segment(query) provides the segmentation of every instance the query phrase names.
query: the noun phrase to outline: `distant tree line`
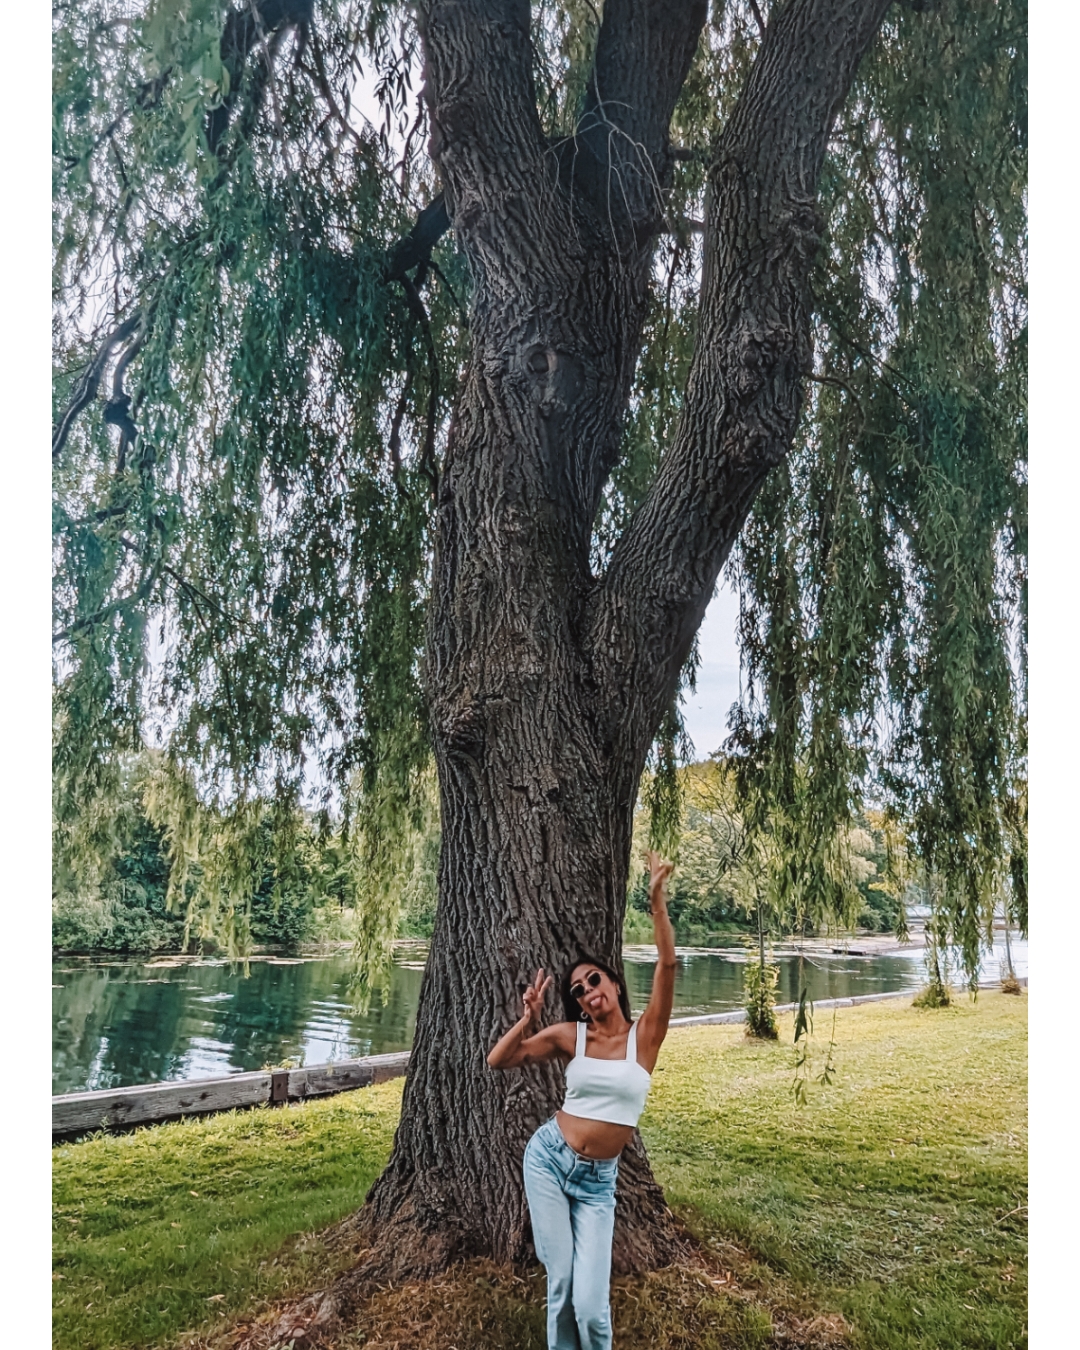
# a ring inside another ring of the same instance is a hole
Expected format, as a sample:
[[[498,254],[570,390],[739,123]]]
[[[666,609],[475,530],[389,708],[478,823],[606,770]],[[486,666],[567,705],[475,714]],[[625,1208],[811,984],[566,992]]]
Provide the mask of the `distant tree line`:
[[[150,750],[125,762],[117,789],[101,818],[54,825],[52,946],[58,951],[126,953],[221,949],[240,955],[254,946],[284,946],[355,939],[364,890],[358,875],[358,845],[345,822],[331,823],[297,807],[285,816],[272,801],[254,802],[242,844],[251,859],[244,895],[223,896],[220,877],[228,862],[224,856],[238,845],[233,821],[224,827],[211,808],[196,808],[193,827],[180,839],[161,822],[161,793],[177,786],[167,781],[168,767]],[[434,918],[439,837],[433,776],[421,822],[410,832],[396,884],[401,936],[430,936]],[[221,911],[229,904],[234,924],[222,939]]]
[[[151,751],[129,760],[107,818],[93,823],[94,849],[82,857],[67,844],[88,834],[86,820],[73,833],[58,829],[53,892],[53,946],[65,952],[144,952],[219,949],[221,925],[210,922],[223,899],[216,892],[220,854],[234,846],[232,830],[216,832],[213,812],[202,807],[201,829],[178,841],[159,820],[163,767]],[[291,946],[356,938],[364,888],[357,874],[357,844],[344,821],[328,822],[297,807],[285,821],[270,801],[254,805],[246,843],[253,858],[247,891],[236,903],[236,951],[255,945]],[[712,760],[678,769],[679,811],[671,844],[679,859],[669,907],[680,943],[703,945],[762,929],[770,938],[817,928],[808,917],[785,912],[768,896],[768,857],[747,853],[731,775],[721,762]],[[847,837],[839,879],[848,888],[850,926],[881,932],[902,928],[904,895],[913,885],[905,876],[897,882],[897,844],[881,815],[868,810]],[[395,882],[398,936],[429,937],[434,926],[440,833],[434,774],[426,780],[421,818],[411,824]],[[628,942],[650,939],[645,872],[640,862],[651,829],[647,779],[635,817],[635,865],[631,873],[624,936]]]
[[[760,917],[765,933],[771,937],[818,931],[818,916],[791,905],[775,885],[780,860],[770,854],[768,829],[751,836],[738,806],[734,774],[721,758],[716,758],[677,769],[676,820],[667,844],[678,855],[669,908],[680,942],[700,946],[726,934],[757,932]],[[879,932],[904,931],[904,902],[918,901],[920,893],[908,875],[908,854],[903,834],[880,812],[869,809],[856,814],[854,826],[846,832],[834,863],[835,881],[844,900],[843,913],[848,927]],[[631,871],[624,936],[630,940],[649,940],[647,880],[640,858],[651,837],[650,780],[646,777],[635,816],[634,864]]]

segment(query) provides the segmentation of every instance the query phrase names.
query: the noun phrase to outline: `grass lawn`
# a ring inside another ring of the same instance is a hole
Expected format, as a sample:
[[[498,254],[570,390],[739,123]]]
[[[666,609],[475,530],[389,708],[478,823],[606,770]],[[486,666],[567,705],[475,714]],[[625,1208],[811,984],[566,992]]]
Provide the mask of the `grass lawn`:
[[[358,1207],[388,1156],[400,1106],[402,1080],[287,1109],[239,1111],[156,1126],[113,1137],[98,1136],[54,1149],[54,1347],[59,1350],[162,1345],[184,1330],[197,1328],[259,1302],[318,1284],[328,1271],[326,1254],[313,1234]]]
[[[833,1028],[832,1011],[818,1013],[807,1104],[794,1104],[791,1017],[782,1018],[780,1044],[749,1042],[738,1025],[677,1029],[664,1047],[642,1129],[657,1174],[679,1216],[734,1270],[751,1303],[682,1274],[617,1283],[613,1299],[618,1350],[690,1347],[741,1350],[774,1344],[769,1308],[819,1312],[823,1338],[842,1313],[849,1343],[870,1350],[1005,1350],[1026,1345],[1026,999],[985,992],[948,1010],[915,1010],[904,1000],[838,1010],[835,1020],[834,1082],[817,1083]],[[387,1156],[400,1103],[401,1080],[303,1106],[233,1113],[55,1148],[55,1348],[63,1350],[165,1345],[326,1281],[334,1260],[313,1234],[356,1207]],[[542,1350],[541,1279],[479,1267],[468,1278],[470,1310],[453,1332],[458,1350]],[[345,1341],[373,1347],[395,1343],[374,1324],[428,1327],[400,1344],[449,1346],[446,1320],[464,1285],[451,1280],[441,1286],[390,1292]]]
[[[779,1274],[812,1293],[819,1304],[841,1310],[870,1350],[1003,1350],[1026,1343],[1026,998],[983,992],[977,1000],[941,1010],[915,1010],[904,1000],[837,1010],[834,1085],[811,1083],[807,1106],[793,1105],[791,1045],[751,1042],[735,1027],[688,1029],[669,1037],[642,1128],[656,1172],[672,1205],[706,1243],[734,1242],[757,1258],[764,1281]],[[822,1067],[834,1019],[825,1009],[817,1015],[814,1071]],[[791,1017],[782,1021],[781,1038],[791,1042]]]

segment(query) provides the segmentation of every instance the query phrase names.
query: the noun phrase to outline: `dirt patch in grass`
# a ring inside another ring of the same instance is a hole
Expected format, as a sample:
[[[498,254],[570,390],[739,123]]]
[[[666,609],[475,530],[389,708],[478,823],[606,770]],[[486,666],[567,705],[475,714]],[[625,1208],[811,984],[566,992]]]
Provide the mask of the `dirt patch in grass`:
[[[291,1336],[284,1343],[267,1334],[288,1309],[281,1304],[212,1338],[185,1342],[186,1350],[267,1350],[292,1344],[319,1350],[501,1350],[545,1350],[544,1273],[539,1269],[512,1269],[479,1259],[455,1266],[441,1278],[380,1289],[363,1301],[345,1323]],[[733,1271],[703,1252],[700,1262],[635,1276],[618,1277],[612,1284],[613,1340],[620,1350],[848,1350],[853,1345],[848,1324],[840,1314],[810,1310],[789,1290],[741,1283]],[[732,1249],[742,1267],[751,1269],[750,1258]]]

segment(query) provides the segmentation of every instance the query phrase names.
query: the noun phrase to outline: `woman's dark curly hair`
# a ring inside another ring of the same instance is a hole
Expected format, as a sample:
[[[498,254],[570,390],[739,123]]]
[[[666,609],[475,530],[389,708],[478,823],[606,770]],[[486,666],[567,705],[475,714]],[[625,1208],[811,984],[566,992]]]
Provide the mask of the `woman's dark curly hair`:
[[[604,972],[617,985],[619,1006],[628,1021],[633,1021],[625,978],[606,962],[587,954],[581,954],[566,967],[560,982],[560,989],[566,1020],[576,1022],[581,1020],[582,1007],[571,995],[570,989],[573,972],[581,965],[591,965]]]

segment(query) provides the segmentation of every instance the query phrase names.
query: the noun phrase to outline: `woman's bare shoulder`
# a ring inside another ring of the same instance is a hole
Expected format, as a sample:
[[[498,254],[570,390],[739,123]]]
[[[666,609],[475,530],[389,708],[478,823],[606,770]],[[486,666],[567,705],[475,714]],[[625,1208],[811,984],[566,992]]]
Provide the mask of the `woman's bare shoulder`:
[[[552,1025],[552,1029],[557,1035],[560,1046],[566,1049],[568,1053],[572,1055],[576,1052],[577,1030],[577,1023],[569,1021],[563,1021]]]
[[[543,1038],[546,1043],[561,1056],[572,1058],[576,1052],[576,1023],[564,1021],[547,1026],[538,1034],[536,1039]]]

